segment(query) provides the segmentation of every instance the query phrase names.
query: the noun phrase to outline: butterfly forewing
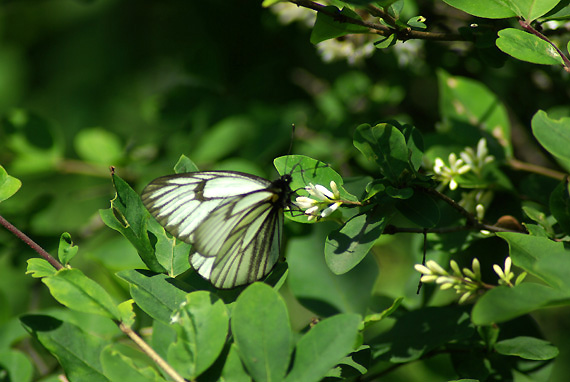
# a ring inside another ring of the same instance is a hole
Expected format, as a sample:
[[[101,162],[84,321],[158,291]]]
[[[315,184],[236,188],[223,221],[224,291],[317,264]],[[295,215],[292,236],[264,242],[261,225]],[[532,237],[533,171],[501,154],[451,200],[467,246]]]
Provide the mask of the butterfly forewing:
[[[200,223],[215,209],[232,197],[266,189],[271,183],[265,179],[235,172],[216,171],[181,174],[166,176],[155,179],[143,190],[142,197],[143,204],[149,211],[172,235],[185,242],[192,244],[192,234]]]
[[[285,176],[273,182],[248,174],[225,171],[211,171],[180,174],[158,178],[149,184],[143,191],[142,198],[144,205],[169,233],[186,242],[193,244],[193,252],[190,261],[195,270],[203,277],[209,280],[218,288],[231,288],[256,281],[269,273],[279,258],[282,225],[283,221],[282,210],[290,201],[290,177]]]

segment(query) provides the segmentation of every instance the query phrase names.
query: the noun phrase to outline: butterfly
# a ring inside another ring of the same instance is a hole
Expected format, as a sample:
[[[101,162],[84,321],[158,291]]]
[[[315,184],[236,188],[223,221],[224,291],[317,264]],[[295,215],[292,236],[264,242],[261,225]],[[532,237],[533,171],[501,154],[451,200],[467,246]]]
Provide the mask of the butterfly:
[[[294,205],[290,198],[294,194],[290,186],[292,179],[291,175],[286,174],[273,181],[249,174],[230,171],[203,171],[164,176],[156,179],[146,186],[141,197],[146,208],[168,232],[177,238],[193,246],[189,261],[196,272],[220,289],[228,289],[254,282],[269,274],[279,259],[282,240],[283,210]]]

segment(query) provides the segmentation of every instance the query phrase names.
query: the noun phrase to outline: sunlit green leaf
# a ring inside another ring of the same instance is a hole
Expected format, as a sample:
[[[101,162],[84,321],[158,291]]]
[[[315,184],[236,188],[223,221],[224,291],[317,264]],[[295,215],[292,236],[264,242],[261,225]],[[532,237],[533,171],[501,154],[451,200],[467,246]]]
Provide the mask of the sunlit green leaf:
[[[67,307],[83,312],[99,314],[117,320],[119,319],[119,312],[114,302],[109,294],[99,284],[85,276],[79,269],[70,269],[64,268],[55,273],[53,276],[45,277],[41,280],[49,287],[51,293],[54,298]]]
[[[69,233],[66,232],[61,235],[59,244],[58,253],[58,257],[60,261],[63,265],[67,265],[71,259],[75,256],[79,248],[74,244]]]
[[[103,347],[107,345],[106,341],[96,336],[87,333],[75,325],[65,322],[49,316],[41,315],[24,315],[21,319],[22,323],[27,330],[51,353],[56,356],[64,370],[68,379],[72,381],[108,382],[109,380],[104,376],[101,364],[100,357]]]
[[[498,32],[499,38],[496,42],[498,48],[504,52],[520,60],[538,64],[551,65],[563,65],[563,60],[551,44],[534,35],[518,29],[510,28],[506,28]]]
[[[274,289],[262,283],[254,283],[243,291],[236,301],[232,311],[231,329],[240,352],[240,356],[247,369],[256,382],[278,381],[283,379],[287,370],[291,353],[292,336],[287,309],[283,300]]]
[[[222,350],[228,334],[229,318],[225,305],[222,300],[209,292],[203,291],[197,291],[187,295],[185,300],[178,309],[173,312],[171,324],[178,334],[177,341],[171,344],[168,351],[168,362],[186,378],[192,379],[203,373],[216,359]]]
[[[295,356],[292,368],[284,382],[317,382],[321,380],[331,368],[337,364],[340,360],[354,349],[357,338],[358,330],[361,320],[360,316],[355,314],[341,314],[326,319],[320,322],[302,337],[298,342],[295,349]]]
[[[338,15],[334,18],[321,12],[317,13],[317,19],[310,38],[311,43],[316,44],[323,41],[353,33],[364,33],[368,31],[368,28],[350,23],[344,21],[344,17],[348,17],[359,20],[361,17],[349,8],[344,8],[340,10],[334,6],[328,6],[324,8],[329,12]]]

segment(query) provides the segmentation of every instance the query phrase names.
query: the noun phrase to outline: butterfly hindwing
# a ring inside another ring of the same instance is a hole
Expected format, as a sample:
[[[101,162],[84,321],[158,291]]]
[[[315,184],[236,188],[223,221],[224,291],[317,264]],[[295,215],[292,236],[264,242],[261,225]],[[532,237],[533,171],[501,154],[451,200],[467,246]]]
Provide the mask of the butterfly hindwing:
[[[256,176],[237,172],[223,171],[208,171],[174,175],[159,178],[150,183],[144,190],[142,196],[143,203],[152,215],[174,236],[193,245],[193,252],[190,261],[195,270],[203,277],[209,280],[218,288],[231,288],[258,280],[268,274],[278,260],[281,242],[283,218],[282,209],[289,204],[290,190],[290,177],[286,176],[272,182]]]

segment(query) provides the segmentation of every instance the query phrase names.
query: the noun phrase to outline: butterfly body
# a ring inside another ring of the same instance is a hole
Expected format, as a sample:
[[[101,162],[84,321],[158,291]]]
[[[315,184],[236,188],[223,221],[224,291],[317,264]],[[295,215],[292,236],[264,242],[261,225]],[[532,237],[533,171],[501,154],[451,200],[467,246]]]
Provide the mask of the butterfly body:
[[[142,202],[148,210],[167,231],[179,239],[193,245],[193,252],[190,257],[190,262],[196,271],[218,288],[225,289],[251,283],[267,275],[278,261],[282,239],[283,209],[289,205],[292,192],[290,188],[291,176],[285,175],[272,182],[260,177],[244,173],[228,171],[206,171],[173,175],[157,178],[146,187],[142,194]]]

